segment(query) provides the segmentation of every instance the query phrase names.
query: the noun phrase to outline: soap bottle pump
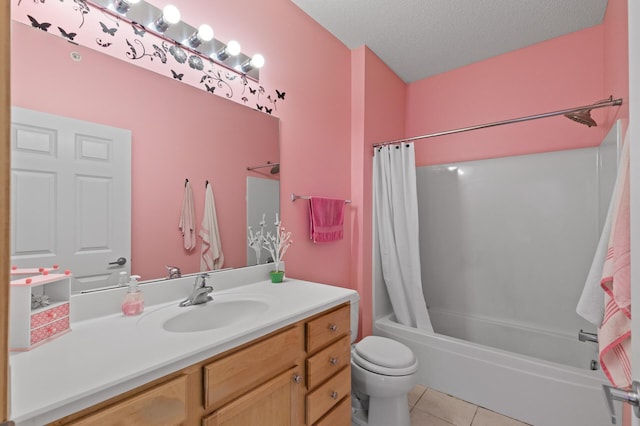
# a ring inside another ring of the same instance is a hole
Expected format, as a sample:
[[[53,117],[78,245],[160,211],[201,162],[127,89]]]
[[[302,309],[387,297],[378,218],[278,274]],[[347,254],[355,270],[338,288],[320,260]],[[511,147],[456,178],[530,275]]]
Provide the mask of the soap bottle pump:
[[[122,311],[125,316],[133,316],[138,315],[143,312],[144,308],[144,302],[142,293],[138,286],[138,281],[141,277],[138,275],[131,275],[128,289],[122,304]]]

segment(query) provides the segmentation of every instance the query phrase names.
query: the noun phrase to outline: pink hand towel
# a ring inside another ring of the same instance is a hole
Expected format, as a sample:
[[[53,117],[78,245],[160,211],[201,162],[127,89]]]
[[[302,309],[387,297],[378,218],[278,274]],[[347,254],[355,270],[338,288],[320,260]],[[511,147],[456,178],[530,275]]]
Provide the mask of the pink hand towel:
[[[629,141],[627,137],[620,163],[620,184],[614,189],[615,205],[608,250],[603,269],[601,285],[605,293],[605,311],[602,324],[598,331],[599,343],[600,361],[603,371],[614,386],[622,388],[631,388],[631,364],[629,356],[630,352],[631,329],[630,268],[630,227],[629,168]]]
[[[315,243],[324,242],[330,242],[342,240],[344,232],[343,229],[344,218],[345,200],[341,199],[334,199],[319,197],[310,197],[309,207],[310,221],[310,237]]]

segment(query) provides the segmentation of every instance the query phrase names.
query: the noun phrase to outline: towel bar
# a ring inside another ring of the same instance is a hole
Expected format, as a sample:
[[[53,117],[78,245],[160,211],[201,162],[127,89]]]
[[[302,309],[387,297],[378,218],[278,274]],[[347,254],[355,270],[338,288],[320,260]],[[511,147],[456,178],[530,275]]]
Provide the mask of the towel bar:
[[[296,193],[291,193],[291,201],[293,202],[298,199],[309,199],[311,198],[310,196],[298,195],[294,194]],[[345,203],[348,204],[352,203],[352,201],[347,199],[348,200],[344,200]]]

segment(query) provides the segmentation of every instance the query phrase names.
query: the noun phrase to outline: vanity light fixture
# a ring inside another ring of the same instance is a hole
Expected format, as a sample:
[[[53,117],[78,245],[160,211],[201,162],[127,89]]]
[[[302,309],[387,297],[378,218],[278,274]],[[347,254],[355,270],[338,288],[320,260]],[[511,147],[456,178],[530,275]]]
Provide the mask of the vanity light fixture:
[[[139,3],[140,0],[114,0],[113,3],[113,9],[117,12],[121,14],[126,14],[130,7],[135,4]]]
[[[265,62],[264,56],[258,53],[254,54],[252,58],[242,63],[241,68],[242,72],[246,73],[254,69],[259,69],[263,67]]]
[[[187,43],[193,48],[200,46],[203,42],[207,42],[212,40],[214,35],[213,29],[207,24],[203,24],[187,39]]]
[[[240,44],[234,40],[225,43],[215,38],[213,29],[208,25],[204,24],[197,28],[181,20],[179,9],[172,5],[168,5],[163,8],[156,7],[147,0],[82,0],[106,13],[114,16],[133,25],[144,25],[147,29],[148,33],[169,43],[178,46],[191,54],[212,62],[234,72],[243,73],[246,77],[255,81],[259,81],[259,70],[264,64],[264,58],[261,54],[250,57],[242,52]]]
[[[238,56],[241,52],[241,48],[240,43],[232,39],[226,46],[218,51],[211,55],[213,59],[217,59],[221,61],[225,61],[231,56]]]
[[[162,13],[153,23],[153,27],[159,32],[162,33],[166,32],[169,27],[170,26],[179,22],[180,22],[180,13],[176,6],[168,5],[163,8]]]

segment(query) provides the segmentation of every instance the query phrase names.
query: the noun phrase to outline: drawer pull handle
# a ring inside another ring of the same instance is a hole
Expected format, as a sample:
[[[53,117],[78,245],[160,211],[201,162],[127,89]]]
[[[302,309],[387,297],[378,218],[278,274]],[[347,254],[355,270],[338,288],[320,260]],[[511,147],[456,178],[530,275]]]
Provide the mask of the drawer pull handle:
[[[336,391],[332,391],[330,395],[331,398],[335,400],[338,399],[338,393]]]
[[[330,364],[334,366],[338,364],[338,358],[334,357],[331,357],[329,361]]]
[[[329,330],[333,332],[337,331],[338,327],[336,324],[330,324],[328,328],[329,328]]]
[[[301,381],[301,376],[298,374],[294,374],[293,377],[293,382],[298,383],[302,382]]]

